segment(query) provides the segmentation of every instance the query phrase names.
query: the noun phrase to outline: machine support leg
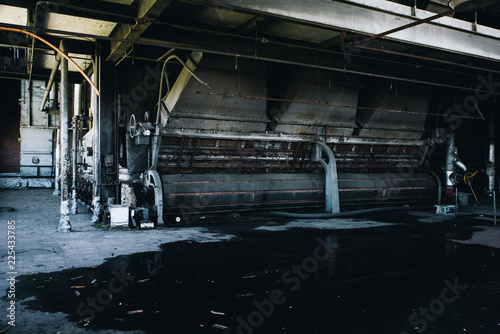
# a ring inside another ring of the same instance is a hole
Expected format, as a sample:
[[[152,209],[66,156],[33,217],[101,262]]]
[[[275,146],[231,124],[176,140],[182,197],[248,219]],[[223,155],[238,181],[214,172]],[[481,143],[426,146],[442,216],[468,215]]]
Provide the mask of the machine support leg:
[[[319,162],[324,166],[325,170],[325,192],[326,206],[325,211],[329,213],[340,213],[339,195],[338,184],[338,179],[336,163],[335,157],[333,152],[326,144],[317,142],[313,153],[312,160]],[[328,162],[323,159],[323,152],[327,154]]]
[[[155,204],[157,211],[157,225],[162,226],[164,225],[163,216],[163,197],[162,182],[160,177],[157,171],[153,170],[149,170],[147,177],[147,186],[152,188],[154,192]]]
[[[61,149],[60,155],[61,161],[61,204],[60,211],[61,215],[58,228],[59,232],[71,232],[71,226],[69,216],[69,202],[70,198],[69,189],[70,158],[69,149],[69,92],[68,69],[68,61],[63,58],[61,68],[61,88],[60,111],[60,127]],[[63,52],[67,52],[64,41],[61,41],[60,48]]]

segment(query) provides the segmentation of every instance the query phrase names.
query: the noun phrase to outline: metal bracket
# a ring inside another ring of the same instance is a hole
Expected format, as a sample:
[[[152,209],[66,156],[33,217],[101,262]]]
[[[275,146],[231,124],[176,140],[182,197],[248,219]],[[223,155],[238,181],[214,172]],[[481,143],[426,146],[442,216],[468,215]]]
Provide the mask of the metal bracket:
[[[156,170],[149,170],[147,177],[147,182],[146,186],[151,186],[154,190],[155,205],[157,209],[157,225],[164,225],[163,216],[163,194],[161,178]]]
[[[319,162],[322,164],[325,169],[325,192],[326,206],[325,211],[329,213],[340,213],[339,195],[338,184],[338,179],[336,163],[335,157],[333,151],[325,143],[315,142],[315,149],[312,156],[312,161]],[[325,152],[328,158],[328,163],[323,158],[323,152]]]

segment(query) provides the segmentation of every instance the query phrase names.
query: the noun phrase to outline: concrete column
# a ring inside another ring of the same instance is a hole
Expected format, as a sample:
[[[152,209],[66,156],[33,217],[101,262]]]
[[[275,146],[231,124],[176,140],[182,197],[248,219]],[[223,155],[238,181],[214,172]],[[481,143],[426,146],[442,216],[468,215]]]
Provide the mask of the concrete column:
[[[93,179],[94,183],[93,188],[93,215],[91,221],[96,223],[99,219],[101,203],[101,152],[100,133],[101,129],[100,116],[100,99],[94,91],[92,91],[91,100],[91,106],[93,114],[93,120],[92,122],[93,128]],[[97,83],[99,89],[100,87],[100,56],[96,54],[96,58],[94,64],[96,64],[96,68],[94,68],[93,81]]]
[[[71,214],[78,214],[77,203],[76,184],[78,165],[78,138],[77,134],[78,130],[78,118],[81,109],[82,87],[81,83],[74,86],[74,107],[73,114],[73,138],[72,161],[72,171],[73,175],[72,180],[72,199]]]
[[[69,215],[70,211],[69,203],[70,197],[69,191],[70,187],[69,183],[70,169],[69,135],[69,92],[68,69],[68,61],[62,58],[61,65],[60,110],[60,132],[61,150],[60,154],[61,162],[61,204],[60,211],[61,215],[58,230],[60,232],[71,232],[71,227]],[[61,51],[67,53],[66,47],[64,41],[61,41],[60,46]]]

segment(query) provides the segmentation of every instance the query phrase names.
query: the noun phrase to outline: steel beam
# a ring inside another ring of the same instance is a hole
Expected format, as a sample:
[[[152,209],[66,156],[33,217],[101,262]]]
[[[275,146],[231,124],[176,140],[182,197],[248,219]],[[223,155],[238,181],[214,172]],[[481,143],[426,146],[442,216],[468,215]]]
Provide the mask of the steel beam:
[[[256,41],[252,38],[244,38],[240,36],[219,35],[202,31],[194,31],[194,28],[171,27],[166,34],[161,36],[162,40],[149,38],[141,38],[141,43],[164,47],[242,57],[245,58],[303,66],[365,76],[434,86],[473,91],[477,86],[465,85],[460,84],[464,81],[464,74],[451,74],[444,71],[445,75],[435,75],[443,69],[415,68],[414,64],[389,63],[384,66],[382,61],[370,59],[368,54],[351,55],[352,62],[346,65],[346,58],[340,49],[336,52],[303,47],[271,41],[265,44]]]
[[[370,36],[378,34],[431,17],[436,14],[426,11],[417,9],[412,17],[412,7],[381,0],[352,0],[346,1],[312,0],[242,0],[229,2],[225,0],[201,0],[193,2],[224,8],[232,9],[261,16],[270,16],[303,23]],[[448,17],[442,17],[431,23],[421,25],[386,36],[385,38],[390,40],[437,49],[470,56],[490,59],[496,61],[500,60],[500,30],[478,25],[475,32],[472,23]]]
[[[156,18],[162,14],[167,7],[174,1],[172,0],[142,0],[138,2],[137,13],[138,22],[133,25],[125,24],[121,25],[114,35],[116,38],[135,41],[140,38],[143,33],[147,30]],[[111,41],[111,52],[106,61],[115,61],[122,57],[126,51],[131,45],[120,41]]]

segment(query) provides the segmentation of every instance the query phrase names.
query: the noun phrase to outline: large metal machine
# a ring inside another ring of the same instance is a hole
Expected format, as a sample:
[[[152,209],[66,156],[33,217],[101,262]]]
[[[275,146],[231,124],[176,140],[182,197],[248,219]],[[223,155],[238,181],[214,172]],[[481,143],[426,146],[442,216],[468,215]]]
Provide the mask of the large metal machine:
[[[197,52],[189,55],[173,85],[161,99],[156,122],[147,112],[142,123],[137,121],[142,115],[131,115],[126,148],[128,178],[122,191],[135,198],[132,207],[161,224],[172,219],[179,221],[191,216],[246,210],[303,210],[335,213],[353,207],[387,204],[412,204],[436,202],[438,193],[435,175],[423,171],[421,167],[430,143],[423,138],[430,98],[423,93],[377,87],[362,87],[355,76],[334,75],[326,71],[297,69],[284,87],[269,86],[271,80],[263,62],[207,55]],[[285,99],[273,98],[276,89],[285,90]]]

